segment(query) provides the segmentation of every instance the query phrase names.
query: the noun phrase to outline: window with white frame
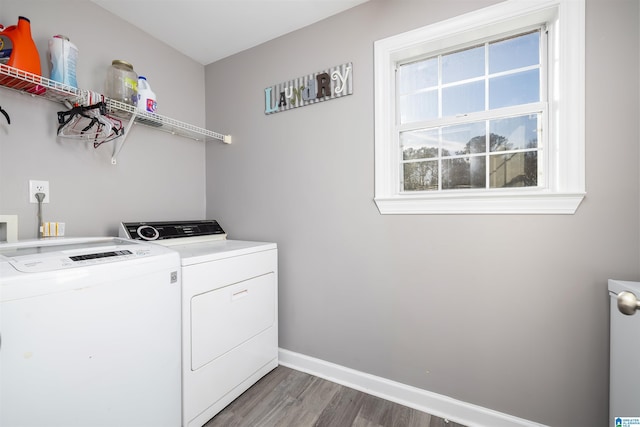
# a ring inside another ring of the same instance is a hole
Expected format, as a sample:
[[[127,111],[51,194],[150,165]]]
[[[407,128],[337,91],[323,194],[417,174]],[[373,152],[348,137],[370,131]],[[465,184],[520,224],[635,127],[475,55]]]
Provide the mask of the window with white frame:
[[[510,0],[488,8],[376,42],[375,49],[376,83],[376,189],[375,200],[381,213],[574,213],[584,196],[584,0],[545,0],[535,3]]]

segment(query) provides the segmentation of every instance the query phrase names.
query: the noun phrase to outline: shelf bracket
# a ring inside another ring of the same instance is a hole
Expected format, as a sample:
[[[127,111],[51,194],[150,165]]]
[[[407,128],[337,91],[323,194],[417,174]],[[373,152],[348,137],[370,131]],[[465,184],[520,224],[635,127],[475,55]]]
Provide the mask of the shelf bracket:
[[[117,157],[122,149],[124,145],[126,139],[133,125],[137,115],[135,109],[129,121],[124,130],[122,137],[114,140],[114,151],[111,160],[112,165],[117,165]]]

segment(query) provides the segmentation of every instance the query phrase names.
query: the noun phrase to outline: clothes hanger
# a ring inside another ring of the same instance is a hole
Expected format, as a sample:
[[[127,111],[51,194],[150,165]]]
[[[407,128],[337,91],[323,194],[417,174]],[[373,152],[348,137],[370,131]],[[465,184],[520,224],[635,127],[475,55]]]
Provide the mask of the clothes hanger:
[[[5,118],[7,122],[7,124],[9,124],[11,123],[10,118],[7,111],[5,110],[0,106],[0,112]]]
[[[96,148],[103,143],[114,139],[122,135],[124,132],[121,121],[107,116],[107,110],[105,102],[100,102],[87,106],[77,105],[66,111],[58,112],[58,136],[70,138],[89,140],[93,140],[94,148]]]

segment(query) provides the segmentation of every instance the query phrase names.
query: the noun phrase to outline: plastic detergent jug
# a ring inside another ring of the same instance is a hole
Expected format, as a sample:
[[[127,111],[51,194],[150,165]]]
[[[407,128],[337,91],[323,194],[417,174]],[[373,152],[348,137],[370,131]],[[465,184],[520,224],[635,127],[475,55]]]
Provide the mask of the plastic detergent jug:
[[[107,78],[105,82],[105,95],[109,98],[135,106],[137,99],[137,85],[138,77],[133,68],[133,65],[125,61],[119,60],[113,60],[112,64],[107,73]]]
[[[19,16],[17,25],[10,26],[0,31],[0,63],[25,71],[41,76],[41,67],[39,54],[35,44],[31,36],[30,20],[22,16]]]
[[[151,89],[145,77],[143,76],[139,76],[138,81],[138,94],[137,107],[140,111],[144,111],[152,113],[156,113],[157,106],[156,95]]]
[[[78,54],[78,49],[68,38],[62,35],[54,35],[49,41],[49,55],[52,66],[50,79],[73,87],[77,87],[76,74],[76,65]]]
[[[0,64],[7,64],[11,55],[13,47],[11,41],[8,37],[4,37],[0,34]],[[4,30],[4,26],[0,25],[0,33]]]

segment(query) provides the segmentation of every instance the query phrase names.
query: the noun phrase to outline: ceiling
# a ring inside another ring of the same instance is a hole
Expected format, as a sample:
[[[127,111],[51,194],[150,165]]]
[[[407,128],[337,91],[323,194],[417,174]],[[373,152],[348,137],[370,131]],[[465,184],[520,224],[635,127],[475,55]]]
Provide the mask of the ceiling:
[[[203,65],[208,64],[291,32],[363,3],[369,0],[90,0]]]

